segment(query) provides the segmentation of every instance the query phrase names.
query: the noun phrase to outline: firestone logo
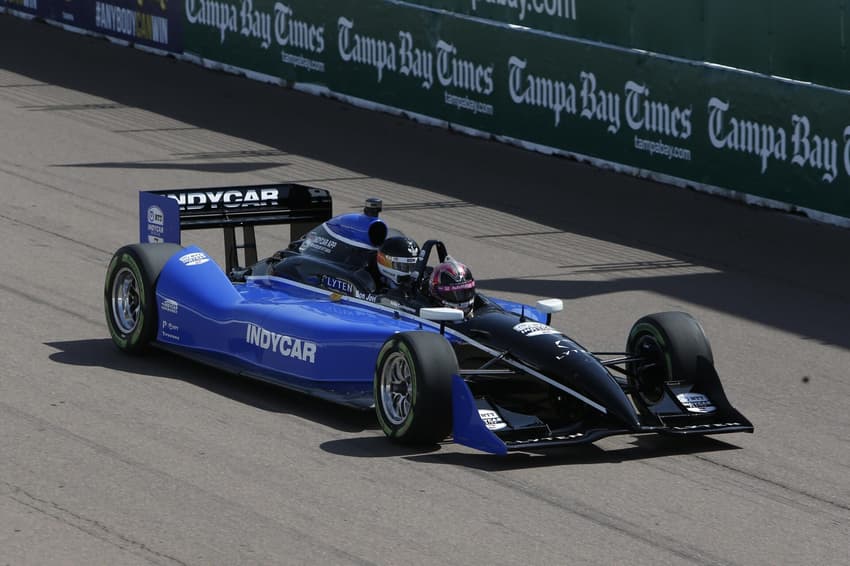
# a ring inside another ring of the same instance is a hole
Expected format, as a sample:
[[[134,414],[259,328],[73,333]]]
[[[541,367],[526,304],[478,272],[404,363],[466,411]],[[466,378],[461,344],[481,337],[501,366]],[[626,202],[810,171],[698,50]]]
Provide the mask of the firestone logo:
[[[500,430],[504,429],[508,426],[496,411],[487,409],[478,409],[479,416],[487,428],[492,431]]]
[[[205,253],[201,252],[193,252],[182,256],[178,259],[185,265],[188,266],[195,266],[203,264],[211,260]]]
[[[560,334],[560,332],[553,328],[545,324],[536,322],[525,322],[517,324],[512,329],[526,336],[530,337],[547,334]]]
[[[163,312],[174,314],[178,314],[179,308],[179,304],[172,299],[164,299],[161,303],[161,308]]]

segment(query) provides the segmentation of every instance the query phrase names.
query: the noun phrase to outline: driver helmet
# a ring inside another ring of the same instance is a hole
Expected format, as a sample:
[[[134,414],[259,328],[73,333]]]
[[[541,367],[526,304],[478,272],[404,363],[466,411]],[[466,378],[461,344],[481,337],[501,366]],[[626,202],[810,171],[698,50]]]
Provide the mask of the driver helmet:
[[[397,285],[403,280],[410,277],[416,266],[420,250],[418,244],[411,238],[404,236],[388,237],[380,247],[377,253],[377,267],[379,272],[392,285]]]
[[[430,294],[441,306],[461,309],[466,315],[471,311],[475,297],[475,282],[469,267],[447,256],[443,262],[436,266],[430,276],[429,285]]]

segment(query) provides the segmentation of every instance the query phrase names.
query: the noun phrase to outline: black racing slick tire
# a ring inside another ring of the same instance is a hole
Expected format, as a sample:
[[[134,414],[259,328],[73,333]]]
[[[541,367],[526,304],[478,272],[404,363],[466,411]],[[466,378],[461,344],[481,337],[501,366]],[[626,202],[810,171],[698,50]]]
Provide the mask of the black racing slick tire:
[[[651,405],[659,401],[664,395],[664,383],[675,382],[683,382],[694,383],[699,381],[701,367],[707,363],[713,367],[714,361],[711,347],[700,324],[689,314],[682,312],[665,312],[644,316],[633,325],[627,340],[627,350],[629,354],[643,357],[645,361],[629,364],[630,380],[645,404]]]
[[[157,315],[155,287],[159,274],[166,263],[181,247],[175,244],[135,244],[122,247],[114,254],[107,269],[104,291],[104,305],[107,324],[113,342],[121,350],[130,354],[139,354],[145,351],[150,342],[155,338],[157,330]]]
[[[452,377],[459,370],[453,349],[442,335],[425,331],[413,331],[396,334],[386,341],[378,354],[374,384],[374,394],[377,417],[383,431],[392,440],[407,445],[433,445],[443,440],[450,434],[452,427]]]

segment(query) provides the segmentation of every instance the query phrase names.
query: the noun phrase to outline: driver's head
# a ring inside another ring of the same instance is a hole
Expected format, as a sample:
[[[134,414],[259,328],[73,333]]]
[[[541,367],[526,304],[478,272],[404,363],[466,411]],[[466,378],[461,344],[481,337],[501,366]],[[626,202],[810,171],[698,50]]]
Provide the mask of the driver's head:
[[[414,240],[405,236],[388,237],[380,247],[377,254],[377,266],[380,274],[393,284],[398,285],[401,281],[410,277],[418,262],[419,247]]]
[[[442,306],[460,309],[467,315],[472,309],[475,297],[475,282],[470,270],[467,266],[447,256],[444,261],[434,268],[429,281],[429,288],[431,296]]]

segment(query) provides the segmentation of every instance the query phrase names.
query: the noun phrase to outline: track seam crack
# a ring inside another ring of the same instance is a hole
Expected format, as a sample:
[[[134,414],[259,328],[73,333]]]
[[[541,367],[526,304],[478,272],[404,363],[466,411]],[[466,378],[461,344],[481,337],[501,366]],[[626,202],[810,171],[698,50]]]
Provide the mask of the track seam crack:
[[[822,497],[790,486],[729,465],[718,462],[702,456],[694,455],[694,458],[718,467],[767,484],[772,486],[834,507],[844,511],[850,511],[850,506],[831,500]]]
[[[646,544],[653,548],[660,548],[683,560],[705,566],[727,566],[736,564],[710,555],[704,550],[691,546],[681,541],[656,532],[651,532],[647,529],[622,518],[616,517],[594,508],[573,498],[563,502],[563,498],[550,495],[537,488],[526,485],[516,480],[506,478],[481,471],[473,471],[475,474],[495,482],[503,487],[515,489],[527,496],[583,518],[591,522],[615,531]]]
[[[153,564],[161,564],[166,563],[187,566],[187,563],[176,558],[152,549],[145,544],[115,531],[105,524],[97,520],[88,518],[72,511],[54,502],[39,498],[20,487],[4,481],[3,484],[11,491],[6,496],[18,503],[120,549],[140,557]]]

